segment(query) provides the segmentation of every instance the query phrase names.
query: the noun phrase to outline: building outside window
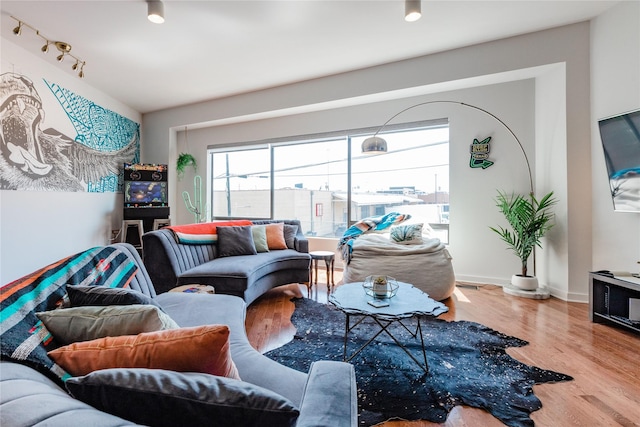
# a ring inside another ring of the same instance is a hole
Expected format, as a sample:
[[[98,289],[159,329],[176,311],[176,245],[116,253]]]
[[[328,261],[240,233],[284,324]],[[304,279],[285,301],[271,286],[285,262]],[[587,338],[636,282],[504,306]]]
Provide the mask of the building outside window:
[[[411,222],[422,222],[431,225],[436,236],[444,242],[448,242],[449,216],[449,126],[441,120],[435,124],[406,125],[380,135],[387,140],[389,148],[386,154],[374,155],[362,154],[360,148],[363,140],[372,134],[355,131],[339,135],[310,138],[301,137],[252,143],[250,146],[210,148],[211,163],[210,196],[212,219],[240,218],[257,219],[267,218],[300,220],[305,233],[310,236],[339,238],[351,224],[363,218],[396,212],[412,214]]]

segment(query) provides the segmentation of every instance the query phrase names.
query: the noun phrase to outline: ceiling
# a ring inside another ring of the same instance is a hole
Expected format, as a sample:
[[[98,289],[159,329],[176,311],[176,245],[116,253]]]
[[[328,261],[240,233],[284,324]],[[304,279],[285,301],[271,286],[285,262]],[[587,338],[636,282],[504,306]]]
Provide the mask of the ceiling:
[[[73,54],[86,61],[85,82],[142,113],[243,93],[372,66],[591,19],[614,5],[617,1],[548,1],[440,1],[422,0],[423,18],[413,23],[404,22],[404,0],[306,0],[208,1],[164,0],[165,24],[153,24],[146,19],[147,7],[145,0],[59,1],[1,0],[1,36],[38,56],[43,43],[31,30],[25,29],[18,38],[11,31],[16,25],[10,14],[38,29],[46,38],[71,43]],[[52,50],[43,57],[72,74],[70,59],[58,65]]]

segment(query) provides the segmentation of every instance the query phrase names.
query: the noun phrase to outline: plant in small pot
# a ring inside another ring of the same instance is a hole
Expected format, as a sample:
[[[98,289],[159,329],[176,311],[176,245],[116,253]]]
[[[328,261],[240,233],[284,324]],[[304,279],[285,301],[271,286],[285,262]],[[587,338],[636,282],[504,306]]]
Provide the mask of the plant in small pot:
[[[490,227],[507,244],[508,248],[516,254],[521,261],[521,274],[513,274],[511,284],[515,287],[525,290],[534,290],[538,288],[538,281],[536,277],[527,274],[527,262],[535,247],[542,247],[540,240],[553,226],[553,213],[551,208],[557,203],[557,199],[553,197],[553,190],[538,200],[533,193],[528,196],[509,194],[499,191],[496,200],[496,205],[510,225],[510,229],[498,226],[498,228]]]
[[[194,167],[194,171],[197,170],[197,163],[195,158],[193,155],[186,153],[180,153],[177,159],[176,168],[178,179],[182,179],[185,173],[185,169],[190,166]]]

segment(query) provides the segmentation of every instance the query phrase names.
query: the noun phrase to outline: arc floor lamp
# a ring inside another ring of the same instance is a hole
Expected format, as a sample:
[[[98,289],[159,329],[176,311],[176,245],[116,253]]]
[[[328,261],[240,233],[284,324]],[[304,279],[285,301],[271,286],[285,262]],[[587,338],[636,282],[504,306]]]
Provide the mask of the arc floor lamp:
[[[375,133],[372,137],[365,139],[362,144],[362,152],[365,154],[379,154],[386,153],[388,148],[385,140],[378,135],[392,120],[407,111],[417,107],[433,104],[453,104],[473,109],[491,117],[501,124],[512,136],[516,142],[524,158],[528,175],[530,196],[534,197],[534,188],[532,172],[529,160],[525,150],[520,140],[510,127],[501,119],[494,114],[480,107],[462,102],[449,100],[435,100],[418,103],[410,106],[403,109],[389,118]],[[536,252],[534,249],[533,256],[533,263],[534,275],[536,271]]]
[[[364,140],[362,144],[362,154],[379,154],[386,153],[388,149],[387,142],[381,137],[377,135],[394,119],[405,112],[414,108],[431,104],[453,104],[473,109],[481,112],[491,117],[500,123],[514,138],[525,160],[528,175],[530,190],[530,195],[534,195],[534,187],[532,173],[530,163],[528,157],[520,140],[509,126],[501,119],[492,113],[480,107],[462,102],[458,101],[444,100],[436,100],[418,103],[405,108],[392,116],[376,131],[374,135]]]

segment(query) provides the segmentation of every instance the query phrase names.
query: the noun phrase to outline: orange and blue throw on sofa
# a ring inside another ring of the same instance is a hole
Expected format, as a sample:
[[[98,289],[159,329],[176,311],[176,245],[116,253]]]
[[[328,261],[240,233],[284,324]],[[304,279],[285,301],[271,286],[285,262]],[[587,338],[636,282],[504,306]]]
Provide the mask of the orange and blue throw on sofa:
[[[252,225],[251,220],[232,220],[230,221],[216,221],[212,222],[183,225],[179,225],[166,227],[173,232],[178,242],[182,244],[198,245],[215,244],[217,241],[217,226],[243,226]]]
[[[97,247],[63,259],[3,286],[0,290],[0,343],[2,360],[9,360],[24,363],[58,380],[66,378],[68,374],[48,357],[47,352],[57,346],[51,335],[34,313],[55,309],[61,302],[66,293],[66,285],[96,285],[112,287],[127,287],[137,271],[137,266],[125,253],[115,247]]]

